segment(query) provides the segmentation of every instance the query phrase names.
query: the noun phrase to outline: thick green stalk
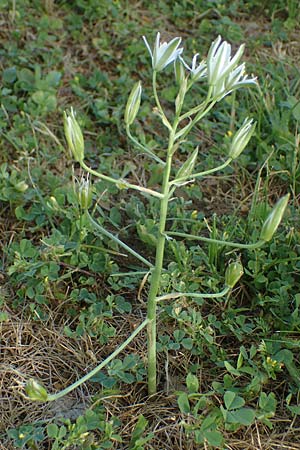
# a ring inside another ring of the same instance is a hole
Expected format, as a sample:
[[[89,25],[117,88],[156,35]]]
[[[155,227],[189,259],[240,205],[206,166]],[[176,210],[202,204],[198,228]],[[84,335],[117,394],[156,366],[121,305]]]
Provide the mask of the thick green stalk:
[[[159,289],[164,257],[165,239],[166,241],[165,228],[168,208],[169,194],[169,181],[172,163],[172,151],[174,140],[174,132],[172,132],[170,136],[166,164],[164,169],[164,173],[162,189],[163,198],[160,201],[160,213],[159,232],[157,240],[155,266],[151,276],[151,281],[147,306],[148,330],[148,393],[151,395],[156,393],[156,371],[157,373],[156,364],[156,307],[157,309],[156,299]]]
[[[172,158],[174,151],[174,145],[177,127],[180,120],[180,115],[184,100],[184,95],[178,106],[173,124],[173,126],[171,126],[164,113],[157,94],[156,81],[156,73],[154,70],[153,77],[153,86],[154,96],[164,124],[170,130],[166,162],[164,169],[162,188],[162,197],[160,200],[160,214],[159,229],[157,241],[156,252],[155,265],[151,275],[150,289],[148,297],[147,310],[148,328],[147,326],[148,344],[148,394],[151,395],[155,394],[157,390],[157,366],[156,343],[156,314],[157,304],[156,300],[159,290],[162,271],[163,267],[164,253],[166,237],[165,231],[168,209],[168,205],[170,194],[170,183],[169,183],[172,165]]]

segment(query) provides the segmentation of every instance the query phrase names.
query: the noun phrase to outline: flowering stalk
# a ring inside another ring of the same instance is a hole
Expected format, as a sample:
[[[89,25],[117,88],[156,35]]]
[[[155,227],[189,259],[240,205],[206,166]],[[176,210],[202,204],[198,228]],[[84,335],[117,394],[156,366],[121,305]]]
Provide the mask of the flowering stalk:
[[[225,161],[217,166],[201,172],[197,171],[198,148],[192,151],[175,175],[172,175],[174,154],[192,128],[213,108],[215,104],[232,91],[241,87],[256,84],[255,78],[249,79],[245,73],[245,63],[238,65],[243,53],[244,46],[240,47],[235,55],[231,57],[231,45],[219,37],[212,43],[206,61],[197,62],[198,54],[193,57],[191,66],[187,65],[182,57],[181,38],[176,37],[169,42],[160,43],[160,34],[158,33],[152,50],[146,39],[144,40],[152,61],[153,75],[152,82],[154,98],[156,105],[155,109],[168,132],[168,143],[164,159],[160,158],[145,146],[141,144],[131,135],[130,128],[137,117],[140,106],[142,93],[141,83],[137,82],[132,89],[125,110],[124,120],[128,137],[145,153],[163,167],[163,179],[161,189],[157,191],[134,185],[125,180],[113,178],[91,169],[84,161],[84,141],[82,133],[72,109],[70,115],[64,114],[64,121],[66,140],[75,160],[79,162],[82,168],[91,175],[116,185],[121,189],[134,189],[157,198],[159,202],[159,221],[154,264],[128,246],[94,220],[87,210],[92,201],[91,190],[88,179],[81,182],[78,191],[78,201],[93,227],[131,254],[149,269],[150,284],[147,305],[147,316],[140,326],[107,358],[88,374],[57,394],[49,395],[43,386],[33,380],[28,383],[26,391],[32,400],[51,401],[61,397],[92,377],[127,346],[142,329],[147,326],[148,372],[148,389],[149,395],[155,394],[157,389],[157,366],[156,343],[157,307],[160,301],[176,299],[183,296],[189,298],[221,298],[227,295],[239,280],[243,273],[243,268],[240,262],[232,262],[227,268],[225,275],[225,287],[219,292],[213,293],[191,292],[176,292],[165,294],[160,293],[166,241],[174,236],[208,242],[231,247],[253,249],[261,246],[272,238],[282,218],[290,196],[285,196],[278,202],[265,222],[258,242],[247,244],[230,242],[177,232],[167,232],[166,227],[169,201],[177,187],[196,178],[207,176],[226,167],[242,153],[256,129],[252,119],[246,119],[241,127],[234,135]],[[170,65],[174,64],[176,84],[178,88],[172,120],[167,117],[159,98],[157,82],[157,75]],[[195,83],[207,81],[208,86],[206,98],[187,112],[182,113],[185,98]]]
[[[178,120],[178,117],[174,122],[172,130],[169,137],[169,141],[163,178],[162,191],[163,198],[160,201],[160,219],[158,229],[158,234],[156,250],[155,266],[151,276],[151,280],[147,305],[148,331],[148,391],[149,395],[156,393],[157,385],[157,370],[156,366],[157,362],[156,349],[156,310],[157,306],[156,299],[159,291],[164,258],[165,240],[166,240],[165,229],[168,209],[169,195],[169,180],[171,172],[173,149]]]

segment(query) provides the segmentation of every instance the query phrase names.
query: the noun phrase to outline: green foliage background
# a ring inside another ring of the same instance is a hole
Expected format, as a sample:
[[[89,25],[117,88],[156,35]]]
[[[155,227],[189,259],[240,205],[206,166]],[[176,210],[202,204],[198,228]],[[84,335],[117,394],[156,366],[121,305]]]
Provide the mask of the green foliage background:
[[[74,176],[80,176],[77,166],[73,167],[63,137],[62,112],[73,105],[85,134],[87,159],[90,165],[105,173],[148,182],[154,188],[161,178],[159,168],[133,148],[127,140],[123,124],[124,108],[133,83],[141,78],[144,87],[143,100],[135,133],[159,155],[163,156],[164,134],[151,110],[149,56],[141,38],[143,34],[152,42],[158,30],[167,38],[183,36],[185,53],[205,55],[212,40],[219,34],[235,47],[246,41],[247,72],[258,74],[259,89],[226,98],[186,143],[185,152],[178,153],[178,167],[195,144],[200,146],[201,168],[210,167],[224,156],[227,148],[222,136],[234,131],[249,114],[258,121],[257,132],[239,161],[214,178],[181,188],[178,200],[170,205],[170,230],[245,242],[257,239],[263,222],[275,200],[289,190],[292,198],[286,217],[274,239],[261,249],[231,255],[226,248],[174,240],[169,244],[163,286],[166,292],[174,290],[218,291],[229,259],[240,256],[245,268],[245,275],[234,295],[222,303],[179,300],[164,305],[160,312],[159,342],[161,375],[161,391],[173,396],[174,425],[167,423],[176,449],[179,430],[184,432],[184,448],[204,448],[204,443],[212,448],[241,448],[235,443],[247,427],[260,426],[262,437],[283,432],[295,447],[300,444],[289,425],[298,423],[300,366],[299,357],[300,305],[299,282],[299,197],[300,183],[299,156],[300,85],[299,68],[299,8],[296,1],[157,1],[152,7],[148,2],[85,0],[63,1],[40,0],[4,1],[0,2],[1,22],[0,196],[2,240],[0,318],[3,331],[12,326],[16,318],[44,327],[59,309],[65,338],[81,343],[87,337],[97,346],[99,359],[107,354],[106,345],[111,349],[118,344],[118,334],[123,322],[137,321],[144,314],[143,295],[137,296],[144,274],[136,262],[124,257],[117,245],[95,232],[82,214],[73,187]],[[141,401],[140,387],[145,382],[144,349],[138,344],[134,351],[114,361],[89,386],[91,397],[87,410],[74,419],[41,416],[32,421],[29,414],[4,424],[1,435],[4,448],[67,448],[100,449],[104,448],[159,449],[164,441],[160,434],[153,434],[157,420],[148,410],[138,411],[129,428],[116,407],[111,414],[103,399],[107,393],[123,396],[132,388],[131,403]],[[131,192],[121,191],[103,182],[93,184],[94,216],[103,224],[150,257],[158,212],[155,199],[149,203]],[[171,70],[169,76],[160,81],[163,101],[166,107],[174,98]],[[203,96],[200,86],[196,95]],[[170,366],[165,375],[166,360]],[[288,423],[282,432],[282,421]]]

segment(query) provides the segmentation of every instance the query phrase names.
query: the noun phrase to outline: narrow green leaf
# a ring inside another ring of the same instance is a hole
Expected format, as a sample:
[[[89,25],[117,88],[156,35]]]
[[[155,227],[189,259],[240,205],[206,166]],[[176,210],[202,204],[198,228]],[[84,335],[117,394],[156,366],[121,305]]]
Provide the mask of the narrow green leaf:
[[[244,360],[244,356],[243,356],[242,352],[240,352],[237,363],[237,369],[240,369],[243,365]]]

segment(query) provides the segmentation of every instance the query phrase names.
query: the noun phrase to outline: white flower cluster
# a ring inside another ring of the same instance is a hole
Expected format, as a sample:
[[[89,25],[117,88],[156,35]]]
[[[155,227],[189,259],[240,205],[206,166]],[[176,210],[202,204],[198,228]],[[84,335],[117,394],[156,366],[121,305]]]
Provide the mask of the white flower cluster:
[[[143,37],[152,60],[152,67],[154,71],[159,72],[172,63],[176,63],[180,61],[190,74],[191,81],[194,82],[206,78],[211,89],[212,100],[218,101],[237,88],[246,86],[256,84],[256,78],[249,78],[245,72],[245,63],[238,65],[244,51],[244,45],[241,45],[234,56],[231,55],[231,45],[227,42],[222,40],[220,36],[212,43],[206,59],[197,64],[198,53],[193,56],[191,67],[186,63],[182,57],[183,48],[179,48],[181,42],[181,38],[177,37],[168,42],[160,43],[160,33],[157,33],[153,51],[145,37]]]

